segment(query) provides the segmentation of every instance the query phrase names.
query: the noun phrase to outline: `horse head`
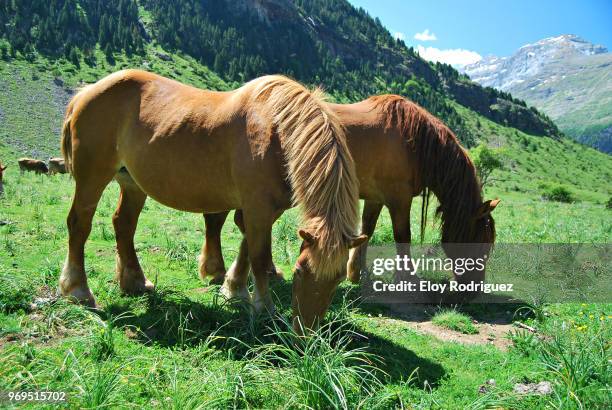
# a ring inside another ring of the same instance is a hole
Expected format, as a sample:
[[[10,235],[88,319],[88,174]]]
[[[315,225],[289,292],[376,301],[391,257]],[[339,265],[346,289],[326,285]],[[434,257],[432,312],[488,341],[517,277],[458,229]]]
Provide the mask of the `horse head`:
[[[316,236],[305,230],[301,229],[298,234],[302,239],[300,254],[296,262],[293,281],[292,303],[294,322],[294,329],[298,332],[302,332],[306,329],[316,328],[320,319],[322,319],[332,299],[338,285],[345,277],[345,273],[340,269],[334,272],[326,271],[317,271],[317,269],[330,269],[317,260],[324,256],[320,256],[319,240]],[[348,249],[359,246],[367,240],[367,235],[361,235],[350,240],[347,245],[346,252],[348,256]]]

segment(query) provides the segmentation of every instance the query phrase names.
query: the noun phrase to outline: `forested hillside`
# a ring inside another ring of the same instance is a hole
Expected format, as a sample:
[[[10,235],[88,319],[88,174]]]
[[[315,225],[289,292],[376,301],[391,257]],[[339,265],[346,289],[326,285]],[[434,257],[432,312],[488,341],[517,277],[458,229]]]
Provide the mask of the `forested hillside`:
[[[114,52],[139,55],[146,55],[145,44],[158,44],[168,50],[189,55],[212,69],[225,80],[239,82],[264,74],[282,72],[310,84],[322,84],[338,101],[355,101],[376,93],[391,92],[409,97],[443,118],[459,135],[466,145],[473,145],[475,138],[449,100],[453,100],[500,124],[511,126],[531,134],[559,137],[559,130],[546,116],[506,93],[478,86],[449,66],[426,62],[400,40],[395,40],[379,21],[370,17],[364,10],[354,8],[345,0],[266,0],[262,1],[192,0],[163,1],[159,0],[64,0],[17,2],[10,0],[0,0],[0,35],[9,41],[1,50],[5,59],[19,55],[33,59],[36,52],[52,58],[66,58],[76,66],[95,63],[93,56],[96,49],[102,50],[110,61]]]

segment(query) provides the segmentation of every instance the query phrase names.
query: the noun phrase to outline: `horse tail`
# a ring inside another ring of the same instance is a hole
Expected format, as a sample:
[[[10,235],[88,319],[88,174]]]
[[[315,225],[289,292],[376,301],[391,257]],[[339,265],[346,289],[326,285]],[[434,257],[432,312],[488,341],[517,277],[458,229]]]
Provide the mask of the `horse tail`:
[[[66,171],[72,174],[72,141],[71,128],[72,106],[72,100],[68,107],[64,120],[62,127],[61,136],[61,151],[65,164]]]
[[[266,76],[257,80],[255,98],[263,103],[273,119],[273,125],[279,137],[287,168],[288,178],[292,188],[294,204],[300,206],[302,213],[302,227],[316,238],[316,245],[313,250],[312,267],[316,274],[328,278],[334,277],[346,262],[349,244],[355,237],[358,223],[358,208],[359,190],[355,167],[347,145],[344,131],[336,115],[324,102],[324,93],[319,89],[311,91],[299,83],[283,76]]]
[[[62,124],[62,140],[61,144],[62,152],[62,157],[64,157],[64,163],[66,167],[66,172],[72,173],[72,135],[70,131],[70,120],[72,115],[67,113],[64,119],[64,124]]]
[[[422,198],[421,208],[420,227],[420,243],[423,244],[424,240],[428,215],[429,203],[431,192],[430,187],[424,186],[421,196]]]
[[[72,160],[72,142],[71,125],[74,108],[79,96],[91,86],[89,84],[76,89],[77,93],[72,98],[67,106],[61,133],[61,141],[60,145],[61,149],[61,153],[65,163],[66,171],[71,174],[73,173]]]

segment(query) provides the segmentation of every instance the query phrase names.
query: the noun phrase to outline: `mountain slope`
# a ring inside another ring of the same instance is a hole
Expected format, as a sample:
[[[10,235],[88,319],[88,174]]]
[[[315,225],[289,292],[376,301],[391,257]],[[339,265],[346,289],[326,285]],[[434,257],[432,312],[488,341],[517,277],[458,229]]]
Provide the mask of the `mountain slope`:
[[[563,137],[543,138],[533,135],[547,135],[530,131],[524,132],[510,126],[523,121],[524,128],[539,124],[546,127],[547,119],[506,93],[480,87],[448,66],[428,64],[414,55],[415,65],[432,74],[433,78],[412,74],[402,77],[402,70],[415,69],[409,67],[389,68],[382,64],[375,75],[367,71],[338,71],[349,76],[357,87],[370,87],[377,92],[399,93],[415,100],[443,118],[461,136],[466,145],[483,142],[493,147],[505,149],[508,159],[506,170],[497,173],[497,180],[489,187],[505,196],[518,195],[539,196],[540,188],[547,184],[565,184],[573,190],[578,199],[603,203],[612,194],[608,182],[612,176],[612,158],[574,143]],[[99,42],[91,49],[80,49],[75,60],[67,56],[50,55],[35,48],[17,49],[11,41],[0,39],[0,50],[7,50],[0,61],[0,157],[6,162],[11,158],[24,155],[43,158],[58,155],[58,136],[65,104],[75,89],[85,83],[93,82],[112,72],[125,68],[139,68],[149,70],[201,88],[227,90],[237,86],[242,82],[233,80],[222,70],[218,72],[203,64],[201,58],[179,48],[167,48],[161,45],[158,21],[153,10],[140,7],[138,11],[138,27],[137,33],[147,39],[140,50],[127,50],[122,47],[121,36],[104,46]],[[327,89],[337,101],[350,101],[363,97],[357,92],[331,88]],[[362,40],[361,47],[379,43],[371,39],[356,40],[342,33],[349,29],[341,25],[333,32],[346,44]],[[369,25],[379,25],[362,11],[352,10],[352,17]],[[277,31],[264,25],[258,27],[263,41]],[[392,52],[389,47],[372,48],[363,55]],[[251,4],[290,4],[285,1],[264,1]],[[344,52],[338,55],[348,61],[341,64],[352,64]],[[385,72],[398,69],[397,77]],[[312,19],[328,12],[322,9]],[[70,45],[67,50],[74,50],[76,45]],[[315,78],[310,84],[320,84]]]
[[[455,101],[497,122],[507,124],[532,134],[559,137],[559,132],[554,123],[535,110],[528,109],[525,103],[493,89],[485,89],[461,76],[449,66],[428,64],[401,41],[394,39],[378,20],[370,17],[364,10],[354,8],[345,0],[178,0],[170,2],[161,0],[123,0],[117,3],[100,0],[71,0],[16,2],[9,0],[0,0],[0,35],[8,40],[12,47],[2,54],[14,56],[18,53],[29,58],[37,52],[53,58],[64,57],[76,64],[92,62],[92,54],[98,46],[110,60],[115,52],[144,56],[146,44],[159,44],[169,51],[187,54],[217,72],[224,80],[236,84],[260,75],[282,72],[310,84],[323,84],[338,101],[354,101],[378,93],[391,91],[404,94],[444,119],[468,146],[475,142],[449,101]],[[62,44],[56,44],[55,38],[66,39]]]
[[[484,86],[492,87],[508,92],[529,102],[548,114],[559,126],[565,132],[580,141],[596,147],[606,152],[612,152],[612,54],[602,46],[592,44],[574,35],[564,35],[558,37],[548,38],[522,47],[510,57],[498,57],[490,56],[477,63],[465,67],[464,72],[474,80]]]
[[[76,88],[83,82],[91,82],[119,69],[131,67],[151,70],[201,88],[226,90],[232,87],[191,57],[166,51],[157,47],[147,46],[143,57],[139,56],[128,57],[118,53],[114,53],[114,64],[108,63],[103,52],[98,50],[93,54],[96,64],[92,68],[84,63],[78,71],[70,62],[52,60],[39,56],[33,62],[18,58],[0,62],[0,160],[14,168],[14,159],[21,156],[29,156],[42,159],[59,155],[59,133],[66,103]],[[519,201],[525,198],[539,198],[543,186],[561,184],[569,188],[578,200],[604,204],[612,193],[609,181],[612,177],[612,157],[572,141],[568,138],[554,139],[529,135],[514,128],[498,124],[455,102],[451,102],[453,109],[460,115],[467,130],[479,141],[503,150],[506,166],[504,170],[495,172],[495,179],[487,189],[488,195]]]

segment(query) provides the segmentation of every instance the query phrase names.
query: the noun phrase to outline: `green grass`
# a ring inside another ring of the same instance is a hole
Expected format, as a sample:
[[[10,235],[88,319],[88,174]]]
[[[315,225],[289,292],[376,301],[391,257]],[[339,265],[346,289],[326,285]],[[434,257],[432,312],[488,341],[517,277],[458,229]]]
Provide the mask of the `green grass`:
[[[9,223],[0,227],[0,350],[0,383],[14,390],[43,389],[68,391],[69,407],[134,405],[173,408],[226,407],[281,408],[308,401],[314,408],[339,407],[401,407],[484,408],[498,405],[519,408],[590,405],[594,407],[607,401],[602,357],[610,358],[609,344],[582,343],[580,338],[610,338],[611,305],[547,305],[535,307],[539,312],[520,316],[531,326],[536,326],[544,338],[514,335],[515,347],[506,353],[493,347],[450,343],[417,333],[382,306],[359,304],[359,289],[346,283],[340,287],[330,314],[340,325],[331,326],[304,342],[287,332],[286,322],[290,314],[291,282],[273,284],[280,320],[250,315],[244,306],[228,303],[217,295],[217,287],[203,288],[194,262],[203,238],[202,216],[171,210],[149,200],[142,214],[135,242],[145,272],[158,286],[150,296],[132,297],[122,296],[113,280],[115,247],[111,218],[119,194],[114,182],[105,191],[94,220],[94,228],[86,248],[87,273],[103,311],[94,313],[56,298],[54,292],[66,249],[65,220],[74,183],[66,174],[49,177],[28,174],[21,176],[14,168],[7,171],[4,196],[0,201],[0,219]],[[507,200],[497,210],[499,242],[546,241],[606,241],[610,231],[606,207],[587,201],[572,204],[550,203],[512,192],[515,201]],[[295,233],[297,211],[287,211],[274,226],[273,257],[284,273],[289,273],[299,246]],[[555,397],[517,398],[512,392],[515,382],[554,380]],[[235,256],[241,233],[228,221],[222,235],[227,266]],[[392,241],[389,215],[383,212],[374,240],[379,244]],[[478,322],[486,321],[491,306],[466,310]],[[486,395],[480,395],[477,387],[493,377],[498,385]],[[501,307],[501,314],[511,321],[517,306]],[[581,345],[584,350],[578,363],[566,362]],[[434,241],[438,232],[430,225],[427,238]],[[417,231],[418,215],[413,213],[413,230]],[[365,386],[355,381],[370,378]],[[354,305],[347,310],[345,300]],[[547,344],[559,338],[559,344]]]
[[[435,314],[432,319],[432,323],[438,326],[466,334],[475,334],[479,333],[478,329],[472,322],[471,318],[467,315],[452,309],[444,309]]]

